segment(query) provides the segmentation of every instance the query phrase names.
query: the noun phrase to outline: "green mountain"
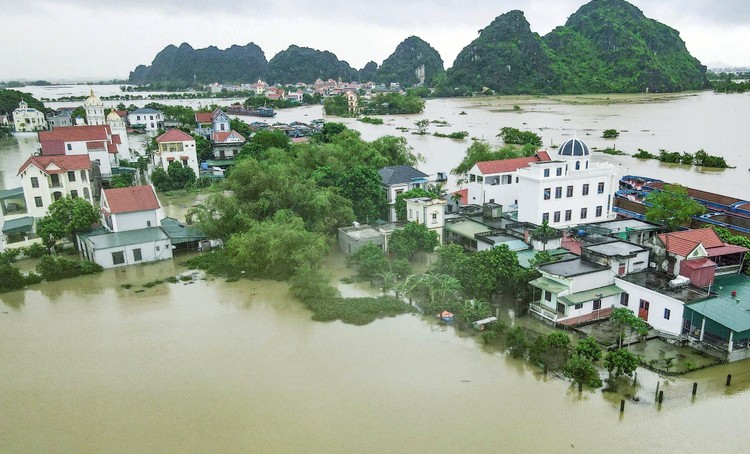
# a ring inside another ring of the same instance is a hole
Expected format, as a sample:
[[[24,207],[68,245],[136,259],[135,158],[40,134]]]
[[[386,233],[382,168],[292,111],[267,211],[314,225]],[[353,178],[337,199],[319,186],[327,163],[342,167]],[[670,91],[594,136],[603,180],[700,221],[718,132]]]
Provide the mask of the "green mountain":
[[[514,10],[497,17],[490,25],[480,31],[480,35],[459,53],[452,68],[447,71],[445,82],[441,83],[440,93],[446,95],[455,95],[478,91],[486,87],[502,94],[556,92],[560,90],[561,83],[552,69],[552,62],[545,45],[539,35],[531,31],[529,24],[521,11]]]
[[[691,56],[677,31],[657,21],[645,17],[638,8],[623,0],[595,0],[583,6],[567,20],[565,26],[558,27],[545,36],[544,40],[554,57],[554,68],[564,81],[563,90],[567,92],[609,92],[678,91],[703,88],[706,84],[705,69],[698,60]]]
[[[558,27],[542,38],[530,30],[528,23],[520,11],[512,11],[498,17],[468,46],[463,49],[447,73],[446,82],[439,87],[439,94],[450,95],[482,90],[485,86],[501,94],[549,93],[663,92],[699,89],[706,87],[705,67],[688,52],[677,31],[657,21],[645,17],[639,9],[624,0],[593,0],[571,15],[564,26]]]
[[[135,84],[152,84],[184,86],[217,82],[234,82],[238,83],[247,82],[255,82],[265,74],[268,64],[265,55],[261,49],[253,43],[242,46],[233,45],[223,51],[213,46],[202,49],[194,49],[186,42],[177,47],[170,45],[157,54],[150,66],[141,65],[129,74],[129,82]]]
[[[19,103],[23,100],[31,107],[35,108],[45,113],[50,111],[43,103],[35,98],[29,93],[8,89],[0,89],[0,115],[8,114],[12,114],[13,111],[19,107]]]
[[[271,84],[279,83],[283,84],[300,82],[313,83],[317,79],[341,79],[345,81],[358,80],[358,72],[352,68],[346,61],[339,60],[333,52],[321,51],[310,48],[291,45],[285,50],[278,53],[269,61],[266,76],[267,82]]]
[[[377,70],[375,80],[381,83],[397,82],[404,86],[411,86],[419,84],[427,86],[431,86],[435,77],[444,73],[443,61],[438,52],[425,41],[415,36],[410,36],[398,45],[395,50],[383,63]]]
[[[375,79],[378,66],[374,61],[369,61],[363,68],[359,70],[359,82],[365,82],[374,81]]]

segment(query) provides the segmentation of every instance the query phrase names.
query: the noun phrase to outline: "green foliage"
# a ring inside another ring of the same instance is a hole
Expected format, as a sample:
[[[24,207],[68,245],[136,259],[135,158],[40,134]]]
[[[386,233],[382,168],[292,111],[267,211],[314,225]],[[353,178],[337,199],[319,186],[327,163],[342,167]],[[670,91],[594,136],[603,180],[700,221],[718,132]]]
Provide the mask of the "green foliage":
[[[564,366],[564,375],[574,381],[575,383],[584,384],[593,388],[600,388],[602,385],[602,381],[596,368],[590,358],[577,354],[573,354]]]
[[[251,219],[240,202],[234,197],[228,197],[223,194],[211,194],[205,201],[189,209],[187,217],[189,223],[194,222],[207,237],[220,239],[226,242],[233,234],[245,231],[251,225]]]
[[[606,139],[614,139],[618,137],[619,136],[619,132],[615,129],[604,129],[602,137]]]
[[[574,354],[580,358],[584,358],[593,363],[597,363],[602,357],[602,350],[597,340],[592,336],[587,336],[587,337],[579,341],[574,348]]]
[[[729,244],[741,246],[750,249],[750,238],[746,237],[742,235],[736,235],[731,233],[731,231],[723,227],[711,226],[711,227],[716,233],[722,241]],[[750,261],[745,259],[743,267],[743,272],[746,274],[750,274]]]
[[[239,155],[240,158],[251,157],[258,160],[262,160],[267,158],[267,151],[272,148],[287,150],[291,150],[291,140],[283,131],[277,130],[272,131],[268,130],[260,130],[251,137],[243,146]]]
[[[151,179],[152,183],[157,190],[163,192],[173,190],[173,183],[168,173],[161,167],[156,167],[151,175]]]
[[[459,308],[458,300],[462,292],[462,288],[460,282],[452,276],[428,273],[426,274],[412,275],[408,277],[399,287],[399,291],[409,298],[414,299],[425,314],[436,314],[443,310],[448,310],[454,312],[458,312]]]
[[[46,108],[42,102],[33,97],[30,93],[7,89],[0,89],[0,115],[7,114],[12,114],[13,111],[19,107],[19,103],[23,100],[27,103],[29,107],[34,108],[48,114],[51,109]]]
[[[68,259],[64,257],[49,255],[45,255],[40,261],[36,268],[37,272],[45,281],[54,281],[84,275],[94,274],[102,271],[102,267],[92,262],[86,261],[79,261]]]
[[[362,106],[362,112],[367,115],[381,115],[404,114],[417,114],[423,112],[425,104],[424,100],[415,94],[402,94],[395,92],[389,92],[375,94],[370,101]]]
[[[6,248],[4,251],[0,252],[0,264],[10,264],[16,261],[23,251],[23,249],[15,248]]]
[[[194,170],[188,166],[183,166],[181,162],[175,161],[169,162],[168,170],[165,172],[162,168],[158,167],[152,172],[151,179],[154,186],[158,191],[167,191],[191,188],[197,179]]]
[[[668,184],[664,186],[663,190],[650,192],[643,202],[647,205],[646,214],[646,220],[664,225],[671,231],[675,231],[681,226],[687,223],[694,216],[698,216],[705,213],[705,208],[698,202],[688,197],[686,188],[676,184]]]
[[[319,133],[313,136],[317,141],[324,143],[330,143],[333,141],[334,137],[349,129],[343,123],[331,122],[326,122],[321,129]]]
[[[439,240],[437,232],[430,230],[423,224],[409,222],[404,228],[395,230],[391,235],[390,242],[389,251],[395,254],[398,258],[411,260],[417,252],[422,251],[429,253],[433,251],[439,243]]]
[[[213,158],[213,152],[211,143],[209,140],[202,136],[191,133],[189,133],[194,139],[196,143],[196,153],[198,160],[202,162]]]
[[[608,371],[611,379],[616,379],[622,375],[632,376],[632,374],[636,369],[640,362],[638,356],[625,349],[620,349],[609,352],[604,359],[604,366]]]
[[[542,364],[545,368],[553,371],[562,369],[569,359],[572,351],[570,339],[566,334],[557,331],[547,335],[542,335],[537,337],[529,349],[529,356],[531,360]]]
[[[43,243],[49,251],[60,239],[67,238],[75,244],[75,233],[84,232],[90,230],[91,226],[99,221],[99,213],[88,201],[82,198],[77,198],[63,197],[50,204],[47,215],[37,221],[36,228],[37,235],[41,238]]]
[[[384,217],[387,206],[387,200],[386,195],[381,186],[381,179],[378,171],[374,168],[360,165],[349,169],[338,180],[337,186],[340,190],[341,195],[351,200],[355,218],[362,223],[372,223]]]
[[[268,63],[268,68],[266,74],[269,83],[293,83],[302,82],[310,84],[314,83],[316,79],[340,79],[346,81],[358,80],[358,74],[356,70],[352,69],[346,61],[339,60],[334,53],[291,45],[286,49],[276,54]]]
[[[0,293],[21,289],[26,285],[23,274],[16,268],[8,263],[0,262]]]
[[[190,87],[196,83],[201,84],[212,83],[217,81],[226,82],[244,82],[249,83],[257,81],[266,72],[268,65],[264,53],[257,45],[250,43],[244,46],[232,46],[224,50],[220,50],[213,46],[202,49],[194,49],[186,42],[177,47],[169,45],[157,54],[150,66],[139,65],[129,76],[129,82],[133,84],[157,84],[165,88]]]
[[[708,154],[702,149],[695,153],[693,163],[694,165],[699,166],[717,168],[728,168],[730,167],[726,162],[724,158],[720,156],[714,156]]]
[[[510,127],[503,127],[499,135],[503,140],[507,144],[524,145],[528,144],[537,147],[542,146],[542,138],[538,135],[530,131],[522,131],[518,129]]]
[[[6,125],[0,124],[0,139],[7,138],[12,136],[12,128],[10,125]]]
[[[447,134],[436,132],[433,133],[433,136],[438,137],[445,138],[449,138],[458,140],[462,140],[469,136],[469,133],[466,131],[457,131],[459,132],[454,132]]]
[[[366,116],[364,117],[358,118],[358,121],[365,123],[377,125],[381,125],[384,123],[382,119]],[[325,113],[328,113],[327,109]]]
[[[516,326],[509,329],[506,334],[506,346],[511,355],[515,358],[520,358],[524,357],[529,347],[528,337],[522,327]]]
[[[394,82],[398,83],[403,87],[420,84],[428,86],[432,85],[435,78],[444,72],[443,62],[438,52],[423,40],[415,36],[410,36],[398,45],[395,50],[383,63],[377,70],[375,78],[377,82],[388,84]],[[417,77],[419,72],[423,72],[423,78]]]
[[[130,187],[134,185],[134,175],[130,173],[121,173],[123,174],[118,174],[112,177],[111,188],[121,188]]]
[[[354,112],[350,112],[347,98],[344,94],[339,94],[334,96],[330,96],[324,99],[323,104],[325,114],[327,115],[343,117],[353,116]]]
[[[437,198],[441,195],[436,193],[419,188],[415,188],[408,191],[398,194],[396,199],[395,208],[397,219],[402,220],[406,220],[406,199],[424,197]]]
[[[417,134],[423,135],[427,133],[426,131],[430,123],[428,119],[422,119],[414,122],[414,123],[417,128]]]
[[[195,115],[196,111],[192,107],[179,105],[170,105],[153,102],[145,104],[145,108],[149,108],[161,111],[167,119],[179,121],[182,127],[193,128],[197,126]],[[184,132],[190,133],[189,129]]]
[[[459,165],[450,171],[456,175],[466,175],[472,167],[478,162],[495,160],[508,159],[526,156],[533,156],[536,150],[533,146],[526,148],[519,149],[512,146],[508,146],[493,150],[488,143],[481,141],[474,141],[467,150],[465,156]]]
[[[384,274],[390,270],[390,263],[382,249],[378,246],[371,243],[360,248],[353,254],[349,257],[348,261],[356,267],[358,272],[358,276],[365,279],[373,279],[375,276]]]

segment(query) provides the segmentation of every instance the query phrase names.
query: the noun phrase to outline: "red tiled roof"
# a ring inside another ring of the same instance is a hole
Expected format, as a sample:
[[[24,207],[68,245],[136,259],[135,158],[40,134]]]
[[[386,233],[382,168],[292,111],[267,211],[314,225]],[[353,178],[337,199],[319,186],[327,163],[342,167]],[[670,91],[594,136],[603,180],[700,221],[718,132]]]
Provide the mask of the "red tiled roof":
[[[91,162],[88,155],[83,155],[64,155],[42,156],[33,156],[27,159],[25,163],[19,168],[18,174],[20,174],[30,165],[34,165],[41,170],[48,174],[65,172],[69,171],[91,169]],[[60,170],[46,170],[51,163],[60,168]]]
[[[450,194],[452,196],[456,194],[460,195],[459,196],[459,204],[467,204],[468,202],[468,189],[466,188],[454,192]]]
[[[116,114],[122,118],[126,118],[128,115],[128,111],[126,110],[115,110]]]
[[[159,202],[151,185],[147,185],[110,189],[106,189],[102,191],[102,199],[106,198],[110,213],[114,214],[143,211],[152,210],[160,208]]]
[[[740,246],[734,245],[727,244],[718,247],[708,248],[707,251],[709,257],[714,257],[731,254],[738,253],[747,252],[748,249]]]
[[[113,144],[117,144],[118,145],[122,143],[121,140],[121,138],[119,134],[114,134],[111,136],[112,142]]]
[[[550,158],[547,152],[538,152],[535,156],[529,157],[513,158],[509,159],[477,162],[476,164],[480,172],[484,175],[512,172],[524,167],[527,167],[531,162],[550,161]]]
[[[660,234],[659,238],[662,242],[667,247],[667,251],[682,257],[687,257],[700,243],[707,249],[723,246],[725,245],[711,228],[704,228],[698,229]]]
[[[199,123],[212,123],[213,118],[213,114],[210,112],[196,112],[195,114],[196,122]]]
[[[38,134],[39,140],[42,145],[47,141],[79,142],[84,141],[107,141],[111,133],[109,125],[87,125],[83,126],[79,126],[57,127],[50,131],[40,131]]]
[[[118,152],[118,148],[116,144],[112,143],[108,143],[107,146],[107,151],[111,154],[117,154]]]
[[[193,137],[186,133],[178,129],[171,129],[155,139],[158,143],[170,142],[177,142],[194,141]]]
[[[695,270],[704,268],[715,267],[716,263],[707,258],[702,258],[689,260],[685,260],[681,262],[680,266],[686,266],[691,269]]]
[[[213,140],[218,143],[222,143],[226,141],[231,135],[235,135],[236,136],[242,141],[246,141],[246,139],[242,135],[237,132],[233,130],[232,131],[226,132],[218,132],[214,133],[214,138]]]

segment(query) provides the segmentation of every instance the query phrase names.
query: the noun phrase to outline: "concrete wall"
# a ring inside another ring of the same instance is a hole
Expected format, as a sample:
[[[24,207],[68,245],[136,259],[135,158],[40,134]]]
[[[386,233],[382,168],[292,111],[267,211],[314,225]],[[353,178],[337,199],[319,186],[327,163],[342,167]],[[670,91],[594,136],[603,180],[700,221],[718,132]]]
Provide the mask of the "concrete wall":
[[[639,312],[640,301],[644,300],[649,302],[649,310],[646,322],[655,329],[673,335],[680,335],[682,325],[684,304],[680,301],[657,292],[620,279],[616,277],[615,284],[629,295],[628,309],[638,316]],[[670,309],[670,315],[668,320],[664,318],[665,313],[664,309]]]
[[[91,260],[105,268],[109,268],[170,259],[173,257],[170,239],[153,242],[112,248],[93,251],[93,245],[87,242],[82,253]],[[112,254],[115,252],[124,252],[125,264],[114,265]],[[133,249],[141,249],[142,261],[134,261]]]
[[[151,210],[147,211],[143,211],[126,213],[114,214],[112,216],[112,227],[114,232],[121,232],[159,226],[156,210]]]

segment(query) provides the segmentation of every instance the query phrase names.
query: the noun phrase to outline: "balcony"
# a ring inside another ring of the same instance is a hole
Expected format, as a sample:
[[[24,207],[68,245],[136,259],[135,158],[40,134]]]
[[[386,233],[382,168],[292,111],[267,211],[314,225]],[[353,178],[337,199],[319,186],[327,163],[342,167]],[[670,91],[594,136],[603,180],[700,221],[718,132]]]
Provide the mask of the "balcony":
[[[545,319],[549,320],[553,322],[557,322],[558,318],[565,315],[549,309],[538,303],[542,301],[537,301],[539,302],[530,303],[529,308],[531,312],[536,314],[540,316]]]

